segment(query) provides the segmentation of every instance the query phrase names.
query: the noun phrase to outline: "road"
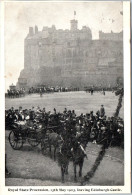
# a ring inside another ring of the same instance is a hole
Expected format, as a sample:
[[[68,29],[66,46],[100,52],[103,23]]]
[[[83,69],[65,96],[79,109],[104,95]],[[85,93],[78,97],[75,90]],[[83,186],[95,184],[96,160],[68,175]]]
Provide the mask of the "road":
[[[6,131],[6,142],[7,164],[8,168],[11,174],[6,180],[6,185],[9,186],[64,186],[62,185],[71,186],[76,186],[80,185],[80,178],[77,183],[74,183],[74,174],[73,165],[70,161],[69,168],[69,174],[65,178],[65,182],[63,185],[61,182],[61,175],[60,168],[57,162],[50,158],[49,153],[45,156],[42,155],[40,146],[33,148],[27,143],[25,143],[22,149],[18,151],[12,149],[9,143],[8,138],[9,131]],[[119,148],[108,148],[104,157],[94,176],[87,185],[102,185],[106,186],[117,185],[123,185],[124,181],[124,163],[123,161],[124,157],[124,153],[123,149]],[[88,171],[89,171],[93,165],[98,154],[101,146],[89,142],[86,151],[88,158],[84,160],[83,172],[82,173],[84,177]]]
[[[60,168],[56,162],[48,156],[50,155],[44,156],[42,155],[40,146],[33,148],[27,143],[23,145],[25,146],[19,151],[13,150],[9,144],[8,137],[9,131],[6,131],[6,142],[7,164],[8,168],[11,172],[11,176],[6,179],[6,186],[13,186],[63,186],[61,185],[71,186],[80,185],[80,178],[77,183],[74,183],[74,172],[72,163],[70,163],[69,168],[69,174],[66,176],[64,185],[61,183],[61,179]],[[84,114],[89,113],[92,109],[96,114],[96,111],[100,109],[100,105],[103,104],[105,108],[106,114],[108,116],[112,116],[116,109],[118,102],[118,96],[111,92],[106,92],[105,96],[100,93],[94,93],[92,96],[91,94],[82,91],[78,92],[67,92],[61,93],[45,94],[41,97],[37,94],[29,95],[21,98],[17,98],[11,99],[6,98],[6,109],[13,107],[17,110],[21,105],[25,109],[29,109],[33,106],[35,107],[40,106],[40,108],[46,107],[46,111],[50,111],[52,112],[55,107],[58,112],[62,112],[66,106],[66,108],[72,110],[74,109],[77,115],[84,113]],[[108,148],[106,151],[105,156],[99,166],[94,176],[87,185],[124,185],[124,150],[120,148]],[[82,175],[85,176],[87,172],[91,169],[95,161],[100,150],[101,146],[96,144],[88,143],[86,150],[88,156],[88,160],[85,158]],[[122,107],[120,111],[120,116],[124,119],[124,105],[122,101]]]
[[[18,98],[14,98],[12,99],[6,98],[5,102],[5,106],[7,110],[13,106],[16,110],[17,109],[21,106],[25,109],[31,109],[33,105],[35,107],[40,106],[40,108],[46,108],[46,111],[50,111],[53,112],[53,109],[56,108],[57,112],[63,112],[64,108],[66,108],[69,110],[75,110],[76,114],[78,115],[82,113],[86,114],[90,112],[90,111],[94,111],[94,114],[99,110],[102,104],[104,105],[106,114],[107,116],[111,117],[114,113],[117,107],[118,101],[119,96],[115,96],[115,94],[111,92],[106,92],[105,96],[99,92],[98,93],[96,92],[92,95],[83,91],[79,91],[81,92],[61,92],[49,94],[44,94],[41,98],[39,94],[28,95],[24,97]],[[122,102],[122,108],[121,108],[119,116],[123,117],[124,119],[124,102]]]

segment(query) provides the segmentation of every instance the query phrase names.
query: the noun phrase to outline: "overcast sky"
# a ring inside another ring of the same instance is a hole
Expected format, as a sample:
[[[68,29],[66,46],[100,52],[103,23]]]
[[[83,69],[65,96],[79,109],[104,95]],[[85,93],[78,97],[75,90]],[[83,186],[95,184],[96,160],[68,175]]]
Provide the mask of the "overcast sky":
[[[78,21],[78,28],[80,29],[83,25],[89,26],[92,32],[93,39],[98,39],[98,33],[101,29],[104,32],[111,32],[111,30],[114,32],[121,32],[123,27],[123,22],[122,24],[123,19],[122,14],[123,6],[122,2],[118,2],[114,1],[115,2],[6,2],[5,5],[5,70],[6,86],[6,90],[11,83],[16,84],[21,71],[24,67],[24,39],[28,32],[29,26],[33,26],[37,25],[39,30],[42,30],[43,26],[49,26],[55,25],[57,29],[70,29],[70,21],[74,16],[74,11],[76,11],[76,18]]]

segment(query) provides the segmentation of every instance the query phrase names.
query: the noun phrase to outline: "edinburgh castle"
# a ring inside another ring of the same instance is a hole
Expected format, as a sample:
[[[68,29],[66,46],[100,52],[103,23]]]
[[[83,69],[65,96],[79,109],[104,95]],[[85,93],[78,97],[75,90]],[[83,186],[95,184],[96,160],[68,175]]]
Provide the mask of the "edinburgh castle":
[[[92,33],[89,27],[83,25],[82,29],[78,29],[78,22],[75,18],[69,22],[71,23],[70,29],[62,30],[63,29],[58,29],[53,25],[51,28],[47,27],[43,27],[42,31],[39,31],[37,26],[33,27],[29,27],[29,33],[25,39],[24,46],[24,69],[21,71],[17,86],[22,87],[28,87],[40,85],[70,87],[70,86],[82,88],[86,86],[94,86],[111,87],[115,86],[119,80],[123,81],[123,32],[117,33],[112,32],[106,33],[99,31],[99,40],[92,40]]]

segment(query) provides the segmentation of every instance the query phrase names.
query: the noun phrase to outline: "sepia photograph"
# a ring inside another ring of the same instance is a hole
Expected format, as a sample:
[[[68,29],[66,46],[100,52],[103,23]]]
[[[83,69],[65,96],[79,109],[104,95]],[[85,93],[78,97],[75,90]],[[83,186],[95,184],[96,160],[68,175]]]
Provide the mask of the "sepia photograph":
[[[130,58],[129,54],[130,46],[129,28],[125,26],[125,14],[130,12],[130,2],[116,1],[24,1],[5,1],[3,6],[4,26],[4,55],[3,59],[4,73],[4,114],[4,128],[1,129],[4,133],[4,143],[5,171],[4,175],[5,185],[9,194],[14,190],[22,192],[26,186],[27,193],[53,193],[96,193],[121,193],[127,184],[126,192],[130,191],[130,112],[129,108],[130,68]],[[124,52],[128,53],[127,64],[126,60]],[[57,189],[48,190],[55,185]],[[15,188],[8,188],[11,186]]]

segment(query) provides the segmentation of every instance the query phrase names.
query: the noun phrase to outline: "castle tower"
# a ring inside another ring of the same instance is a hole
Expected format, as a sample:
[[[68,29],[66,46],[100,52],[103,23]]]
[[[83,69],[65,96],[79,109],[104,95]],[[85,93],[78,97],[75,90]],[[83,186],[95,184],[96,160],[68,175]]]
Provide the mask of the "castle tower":
[[[33,27],[29,27],[29,36],[33,36],[34,34]]]
[[[71,31],[76,31],[78,28],[78,22],[75,18],[76,14],[76,11],[74,11],[74,19],[70,21],[71,23]]]
[[[71,31],[76,31],[78,28],[78,21],[74,19],[70,21],[71,23]]]

